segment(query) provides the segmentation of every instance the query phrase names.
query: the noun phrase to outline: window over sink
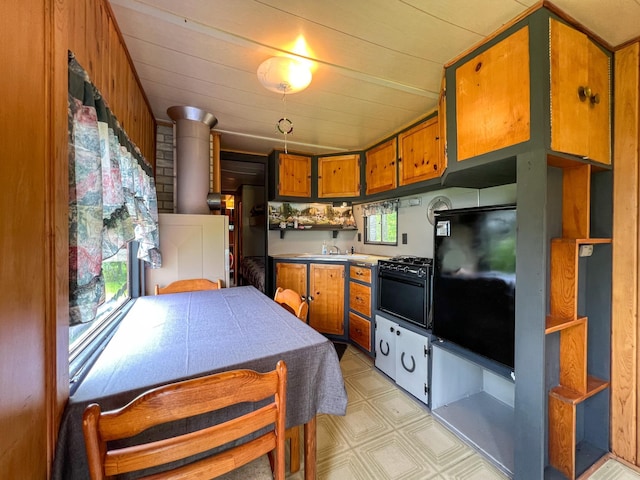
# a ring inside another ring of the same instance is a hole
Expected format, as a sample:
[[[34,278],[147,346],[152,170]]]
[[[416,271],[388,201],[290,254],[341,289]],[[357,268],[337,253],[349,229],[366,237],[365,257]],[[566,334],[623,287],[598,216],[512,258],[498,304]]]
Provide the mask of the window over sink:
[[[393,245],[397,245],[397,237],[398,227],[397,223],[398,213],[398,200],[392,200],[363,206],[363,212],[365,229],[365,236],[364,240],[365,244]]]

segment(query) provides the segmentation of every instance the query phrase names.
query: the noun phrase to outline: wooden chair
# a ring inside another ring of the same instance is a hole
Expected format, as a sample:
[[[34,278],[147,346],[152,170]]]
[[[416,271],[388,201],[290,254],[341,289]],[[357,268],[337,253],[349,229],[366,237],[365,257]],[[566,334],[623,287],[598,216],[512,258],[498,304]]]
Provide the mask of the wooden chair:
[[[205,279],[187,279],[183,280],[178,280],[171,283],[164,287],[160,287],[159,285],[155,284],[155,294],[157,295],[162,294],[187,292],[205,290],[214,290],[222,288],[222,281],[220,278],[215,282]]]
[[[278,287],[275,293],[274,300],[301,320],[306,322],[308,311],[308,305],[306,301],[302,300],[301,296],[293,290],[289,289],[285,289]],[[300,431],[299,426],[295,426],[286,430],[286,439],[290,441],[290,469],[291,473],[297,472],[300,468]]]
[[[306,322],[308,310],[308,306],[307,302],[303,300],[299,294],[293,290],[289,289],[285,289],[278,287],[275,293],[274,300],[301,320]]]
[[[198,454],[223,445],[270,426],[269,430],[261,436],[237,446],[148,478],[167,478],[168,472],[182,479],[216,478],[260,458],[265,459],[267,478],[285,479],[285,423],[287,368],[285,362],[280,360],[273,371],[261,374],[251,370],[235,370],[165,385],[145,392],[120,409],[102,412],[98,404],[88,405],[83,416],[83,427],[91,479],[96,480],[166,464]],[[256,402],[272,397],[271,402],[257,410],[221,423],[188,433],[180,432],[175,436],[127,447],[109,449],[107,442],[131,437],[155,426],[215,411],[241,402]],[[270,453],[274,474],[273,478],[265,456]],[[250,478],[255,478],[253,471]]]

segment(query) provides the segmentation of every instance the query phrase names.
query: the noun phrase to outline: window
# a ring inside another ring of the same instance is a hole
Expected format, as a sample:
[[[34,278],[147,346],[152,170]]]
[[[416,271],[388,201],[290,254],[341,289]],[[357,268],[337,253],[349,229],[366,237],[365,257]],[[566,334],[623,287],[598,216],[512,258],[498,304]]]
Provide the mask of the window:
[[[70,335],[69,341],[70,353],[74,348],[91,328],[96,324],[101,323],[101,319],[108,317],[124,303],[129,298],[128,263],[128,249],[126,245],[114,256],[102,262],[102,269],[105,282],[105,301],[99,306],[95,321],[70,327],[69,335]]]
[[[105,282],[105,301],[99,306],[95,320],[82,324],[74,325],[69,328],[69,348],[70,378],[72,390],[74,386],[82,376],[86,366],[91,364],[93,360],[101,350],[102,345],[109,339],[120,321],[131,305],[128,301],[133,297],[140,296],[140,261],[136,258],[138,242],[129,242],[113,256],[102,262],[102,269]]]
[[[398,230],[397,223],[398,201],[391,201],[376,204],[368,205],[363,208],[365,220],[365,244],[397,245],[397,234]]]

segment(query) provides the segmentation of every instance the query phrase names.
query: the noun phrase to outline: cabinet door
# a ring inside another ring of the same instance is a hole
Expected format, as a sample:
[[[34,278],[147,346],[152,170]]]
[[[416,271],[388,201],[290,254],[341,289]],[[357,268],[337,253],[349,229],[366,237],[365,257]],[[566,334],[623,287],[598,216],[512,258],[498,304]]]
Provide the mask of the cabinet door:
[[[551,65],[551,149],[557,151],[589,158],[604,163],[610,163],[610,142],[609,57],[582,33],[561,22],[550,19]]]
[[[610,110],[610,58],[595,44],[587,39],[589,55],[589,86],[592,90],[592,95],[598,95],[598,103],[589,102],[590,120],[588,136],[589,142],[589,158],[607,164],[611,164],[611,133]]]
[[[307,297],[307,265],[302,263],[298,263],[276,262],[275,268],[276,270],[276,288],[281,287],[284,289],[291,289],[297,292],[303,297]]]
[[[428,350],[429,342],[427,337],[418,334],[400,327],[397,327],[399,333],[396,337],[396,358],[395,379],[397,384],[425,403],[428,403],[428,393],[427,389],[428,381]]]
[[[439,129],[437,116],[424,122],[403,133],[398,136],[399,146],[399,186],[406,185],[439,177],[441,172],[439,161]]]
[[[324,198],[351,197],[356,197],[360,195],[360,154],[350,154],[337,156],[323,157],[318,157],[318,198]]]
[[[278,158],[279,164],[279,172],[278,195],[285,197],[289,196],[296,197],[311,198],[311,158],[307,156],[284,154],[280,154]]]
[[[586,136],[588,130],[587,103],[579,101],[578,88],[582,86],[588,86],[588,51],[585,44],[586,36],[580,32],[560,22],[550,19],[551,77],[551,146],[552,150],[584,156],[588,156]]]
[[[389,190],[396,188],[397,183],[396,164],[396,154],[397,146],[396,137],[366,152],[366,193],[367,195]]]
[[[396,360],[395,353],[396,333],[398,326],[396,323],[377,315],[375,318],[375,366],[395,380],[396,374]]]
[[[344,335],[344,312],[345,266],[332,264],[310,264],[309,271],[309,325],[321,333]]]
[[[463,160],[529,140],[530,136],[530,87],[529,34],[528,25],[519,30],[462,65],[456,71],[456,100],[457,160]]]

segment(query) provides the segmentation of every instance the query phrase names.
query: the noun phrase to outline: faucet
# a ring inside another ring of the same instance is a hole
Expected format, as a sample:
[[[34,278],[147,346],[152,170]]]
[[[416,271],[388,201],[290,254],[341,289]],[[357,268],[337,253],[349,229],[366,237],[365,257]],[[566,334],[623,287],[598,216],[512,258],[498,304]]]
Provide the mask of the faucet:
[[[333,250],[331,249],[336,249],[335,254],[340,254],[340,249],[336,245],[332,245],[334,246],[329,247],[329,254],[331,255],[335,253],[331,251]]]

